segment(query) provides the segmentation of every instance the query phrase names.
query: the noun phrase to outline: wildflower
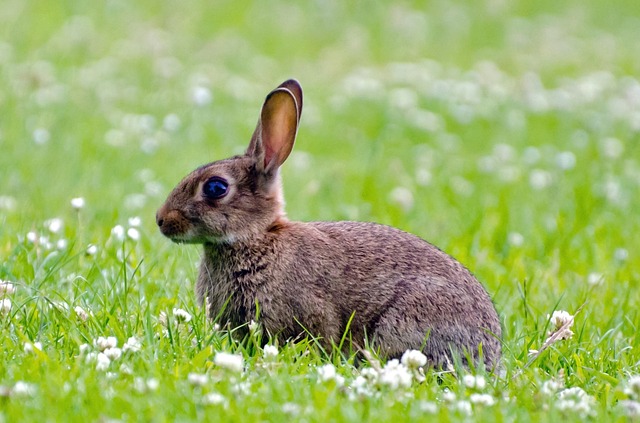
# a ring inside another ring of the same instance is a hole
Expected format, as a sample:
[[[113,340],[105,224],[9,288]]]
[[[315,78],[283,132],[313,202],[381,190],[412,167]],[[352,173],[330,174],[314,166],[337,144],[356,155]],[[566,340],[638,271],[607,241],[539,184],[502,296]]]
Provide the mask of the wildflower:
[[[211,392],[204,396],[203,401],[204,405],[226,405],[227,400],[224,396],[220,394],[215,392]]]
[[[379,378],[379,384],[387,386],[393,390],[397,390],[399,388],[406,388],[410,387],[412,380],[412,376],[408,369],[400,363],[397,359],[394,359],[389,361],[381,371]]]
[[[472,388],[471,389],[475,387],[475,382],[476,380],[474,376],[470,374],[465,374],[462,380],[462,381],[464,385],[468,388]]]
[[[162,310],[159,314],[158,319],[158,324],[159,322],[162,326],[166,327],[168,323],[168,319],[167,314],[163,311]]]
[[[100,371],[104,371],[107,370],[111,362],[111,361],[108,356],[101,352],[97,354],[95,359],[96,361],[96,370]]]
[[[238,373],[242,372],[243,368],[243,357],[240,355],[233,354],[222,352],[218,352],[214,358],[214,363],[218,366],[224,369]]]
[[[50,134],[48,130],[43,128],[38,128],[33,131],[33,139],[35,143],[35,144],[40,145],[46,144],[50,139]]]
[[[173,308],[173,314],[175,318],[178,323],[184,323],[189,322],[192,318],[191,314],[190,314],[186,311],[182,309],[177,308]]]
[[[129,337],[125,344],[123,346],[123,350],[124,352],[128,351],[137,352],[141,350],[141,344],[139,340],[137,338],[133,337]]]
[[[208,377],[206,374],[190,373],[188,375],[188,381],[191,385],[200,387],[205,385],[208,381]]]
[[[124,227],[120,225],[117,225],[112,228],[111,233],[111,234],[115,239],[120,241],[124,240],[124,236],[125,232]]]
[[[35,385],[22,381],[17,381],[14,385],[11,391],[12,394],[18,396],[34,396],[36,389]]]
[[[25,342],[23,348],[25,353],[29,354],[34,352],[37,348],[37,350],[42,351],[42,344],[39,342],[32,343],[28,342]]]
[[[202,86],[197,86],[192,89],[192,101],[198,106],[204,106],[210,103],[213,97],[209,88]]]
[[[264,359],[268,360],[273,359],[278,355],[278,350],[277,346],[276,346],[268,344],[263,348],[263,355]]]
[[[58,218],[53,218],[46,221],[45,220],[45,225],[51,233],[55,233],[53,234],[59,233],[63,226],[63,223],[62,219]]]
[[[599,285],[603,282],[604,278],[604,277],[601,273],[597,273],[593,272],[595,273],[590,273],[587,277],[587,283],[590,285]]]
[[[486,406],[493,406],[496,402],[494,397],[488,394],[473,393],[469,397],[470,402],[474,404],[478,404]]]
[[[456,394],[452,391],[447,388],[447,389],[444,390],[442,397],[443,401],[447,402],[452,403],[456,400]]]
[[[79,354],[82,356],[86,355],[89,351],[91,347],[90,345],[85,343],[79,346]]]
[[[576,164],[576,159],[575,154],[569,151],[565,151],[557,154],[556,157],[556,163],[559,168],[563,170],[569,170],[574,168]]]
[[[437,413],[438,409],[438,407],[436,403],[431,401],[422,401],[418,403],[418,408],[423,412],[429,414],[433,414]]]
[[[85,321],[88,319],[89,315],[81,306],[75,306],[74,309],[75,312],[77,317],[82,321],[84,322]]]
[[[109,358],[110,361],[114,361],[119,359],[120,358],[122,354],[122,350],[119,348],[115,347],[111,347],[104,350],[103,353],[105,355]]]
[[[130,227],[139,227],[141,224],[141,218],[137,216],[133,217],[131,217],[128,219],[128,223]]]
[[[157,379],[153,378],[149,378],[146,382],[147,386],[149,389],[149,390],[153,391],[157,390],[159,386],[159,382]]]
[[[259,323],[253,320],[252,319],[248,325],[248,328],[251,334],[252,333],[256,333],[259,329]]]
[[[627,260],[629,256],[628,250],[624,248],[617,248],[614,252],[614,257],[616,261],[622,262]]]
[[[36,232],[32,231],[31,231],[27,233],[26,238],[30,243],[36,243],[38,240],[38,236]]]
[[[140,238],[140,233],[138,230],[138,229],[132,227],[127,230],[127,236],[134,241],[138,241]]]
[[[561,389],[563,388],[564,384],[562,380],[559,381],[552,379],[544,382],[540,390],[540,392],[544,394],[545,395],[552,395],[556,393]]]
[[[71,205],[73,209],[78,210],[79,210],[85,207],[85,199],[82,197],[76,197],[71,200]]]
[[[558,334],[558,339],[569,339],[573,336],[573,332],[570,329],[573,324],[574,316],[565,311],[561,310],[555,310],[551,316],[547,315],[547,319],[548,318],[551,325],[551,330],[548,334],[549,338],[553,335]]]
[[[251,386],[250,382],[246,381],[245,382],[241,382],[236,384],[232,386],[232,392],[235,393],[239,395],[246,395],[244,396],[251,394]]]
[[[66,249],[68,245],[68,241],[65,239],[60,239],[56,242],[56,246],[59,250],[63,250]]]
[[[414,204],[414,198],[412,192],[408,189],[404,187],[396,187],[390,192],[389,196],[391,201],[399,206],[406,211],[410,210]]]
[[[16,288],[14,284],[8,281],[4,281],[0,280],[0,296],[10,295],[15,293],[16,292]]]
[[[98,250],[97,246],[93,245],[94,244],[89,244],[86,250],[86,254],[90,256],[93,256],[97,254]]]
[[[634,399],[640,399],[640,375],[635,375],[637,376],[633,376],[628,380],[627,385],[624,391],[628,396]]]
[[[558,398],[555,404],[555,407],[562,411],[573,411],[585,417],[593,413],[591,408],[595,401],[593,397],[589,396],[585,391],[578,387],[573,387],[561,391],[557,394]]]
[[[627,416],[634,418],[640,417],[640,402],[635,401],[631,400],[621,400],[618,404],[622,409]]]
[[[469,417],[472,413],[472,409],[471,404],[469,401],[463,400],[459,400],[461,401],[457,401],[454,405],[454,409],[462,414],[468,415]]]
[[[519,247],[523,245],[524,243],[524,236],[521,234],[517,232],[510,232],[508,235],[508,243],[513,246],[515,247]]]
[[[117,347],[117,338],[112,336],[108,337],[103,337],[101,336],[94,340],[94,344],[101,352],[107,349]]]
[[[283,413],[293,416],[296,416],[300,414],[301,410],[301,409],[300,405],[291,402],[287,402],[282,405],[282,409]]]
[[[0,314],[7,314],[11,311],[12,305],[11,300],[7,298],[3,298],[5,299],[0,300]]]
[[[425,355],[421,351],[417,350],[407,350],[403,355],[401,359],[401,363],[406,367],[410,369],[415,369],[426,365],[427,359]]]
[[[329,363],[317,368],[318,378],[318,382],[325,382],[334,381],[338,387],[344,385],[344,377],[336,373],[336,369],[334,365]]]

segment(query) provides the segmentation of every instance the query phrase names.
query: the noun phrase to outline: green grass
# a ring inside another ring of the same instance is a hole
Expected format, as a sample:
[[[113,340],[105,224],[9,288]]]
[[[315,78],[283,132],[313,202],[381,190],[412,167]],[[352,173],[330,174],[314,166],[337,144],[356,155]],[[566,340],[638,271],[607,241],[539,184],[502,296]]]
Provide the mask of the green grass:
[[[0,11],[0,279],[14,283],[16,292],[4,294],[12,306],[0,314],[0,422],[29,421],[390,421],[435,418],[442,420],[539,421],[625,420],[625,399],[640,400],[628,387],[640,364],[640,264],[637,235],[640,231],[640,12],[636,1],[543,2],[323,2],[292,4],[286,2],[114,1],[105,2],[5,0]],[[298,220],[373,220],[416,233],[447,251],[471,268],[492,295],[505,327],[503,371],[496,375],[477,370],[487,383],[483,388],[467,387],[463,374],[426,374],[426,381],[395,389],[358,378],[367,366],[353,366],[354,356],[325,355],[308,342],[280,345],[277,358],[264,358],[257,333],[241,342],[215,328],[196,303],[193,291],[199,248],[173,245],[156,230],[153,214],[179,179],[200,164],[244,151],[266,93],[288,77],[297,77],[305,89],[305,108],[297,144],[283,171],[289,217]],[[529,349],[540,349],[550,329],[547,316],[557,309],[574,313],[584,304],[573,325],[574,337],[555,343],[527,367]],[[114,335],[121,349],[130,336],[140,341],[140,351],[126,351],[103,371],[87,357],[96,354],[95,339]],[[568,392],[549,392],[549,380],[585,391],[588,412],[566,409]],[[214,361],[220,350],[243,355],[244,371],[225,370]],[[345,381],[323,381],[318,369],[331,362]],[[194,318],[179,324],[172,309],[186,309]],[[139,231],[121,239],[111,230],[118,225]],[[69,201],[83,196],[86,206],[74,211]],[[488,394],[494,405],[481,405],[477,393]],[[62,228],[50,231],[52,218],[61,219]],[[74,310],[77,306],[89,313],[85,320]],[[201,384],[188,374],[207,375]],[[43,350],[25,347],[39,341]]]

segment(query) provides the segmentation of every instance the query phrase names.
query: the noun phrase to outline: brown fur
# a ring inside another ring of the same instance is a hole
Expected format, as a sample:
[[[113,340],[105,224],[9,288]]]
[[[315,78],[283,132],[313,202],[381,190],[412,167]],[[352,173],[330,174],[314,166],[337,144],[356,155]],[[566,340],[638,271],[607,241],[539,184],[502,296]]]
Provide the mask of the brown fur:
[[[483,351],[485,365],[494,366],[501,356],[501,329],[496,311],[487,293],[471,273],[456,260],[420,238],[393,228],[372,223],[352,222],[290,222],[285,216],[278,170],[292,149],[302,108],[302,90],[296,81],[289,80],[268,95],[246,155],[211,163],[195,170],[175,188],[156,215],[161,232],[176,242],[203,243],[204,251],[197,286],[198,297],[209,302],[211,318],[221,313],[222,320],[234,327],[244,324],[255,318],[259,306],[261,324],[271,334],[285,340],[295,338],[305,330],[328,341],[338,342],[348,328],[352,341],[362,346],[366,339],[387,356],[398,356],[408,349],[421,349],[434,366],[444,366],[457,354],[465,362],[465,354],[477,358],[479,347]],[[202,193],[204,183],[212,177],[223,177],[230,185],[225,197],[213,200]]]

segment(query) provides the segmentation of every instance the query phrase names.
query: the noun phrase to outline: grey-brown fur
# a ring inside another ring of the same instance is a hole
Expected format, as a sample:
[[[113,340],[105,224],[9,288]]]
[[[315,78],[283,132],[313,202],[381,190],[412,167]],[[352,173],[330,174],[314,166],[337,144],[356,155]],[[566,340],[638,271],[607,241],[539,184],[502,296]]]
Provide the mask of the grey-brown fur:
[[[199,298],[208,300],[212,318],[221,313],[222,320],[233,327],[245,324],[256,317],[256,303],[260,309],[260,321],[267,332],[283,340],[295,338],[304,331],[302,327],[325,340],[338,342],[346,331],[349,319],[351,340],[362,347],[366,339],[387,356],[398,356],[408,349],[422,349],[434,366],[442,366],[453,360],[452,354],[476,357],[481,344],[485,364],[492,366],[498,362],[501,352],[499,319],[488,294],[470,272],[456,260],[418,237],[387,226],[358,222],[292,222],[285,217],[278,169],[286,159],[293,146],[302,107],[302,90],[297,82],[289,80],[272,92],[265,101],[259,122],[246,154],[206,165],[191,173],[175,188],[156,215],[161,232],[176,242],[203,243],[204,248],[197,288]],[[229,190],[224,197],[213,200],[203,193],[203,184],[215,176],[229,182]]]

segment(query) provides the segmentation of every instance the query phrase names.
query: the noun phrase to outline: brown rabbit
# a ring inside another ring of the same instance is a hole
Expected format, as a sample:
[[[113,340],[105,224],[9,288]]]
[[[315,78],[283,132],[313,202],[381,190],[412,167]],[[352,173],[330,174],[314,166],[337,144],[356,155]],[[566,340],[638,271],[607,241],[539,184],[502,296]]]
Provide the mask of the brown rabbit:
[[[492,368],[501,356],[501,326],[490,297],[473,275],[455,259],[418,237],[388,226],[362,222],[294,222],[286,219],[279,169],[291,152],[296,137],[302,106],[302,88],[296,80],[287,80],[267,96],[255,131],[245,154],[218,161],[199,167],[180,182],[157,213],[157,223],[162,233],[176,243],[203,243],[204,249],[197,285],[198,298],[209,304],[211,317],[221,316],[222,321],[236,327],[255,319],[259,309],[259,322],[268,333],[282,340],[292,339],[306,331],[321,338],[325,343],[338,342],[347,329],[354,344],[361,346],[367,341],[386,357],[398,357],[407,349],[421,349],[434,367],[440,367],[458,357],[466,364],[468,356],[478,361],[481,352],[485,364]]]

